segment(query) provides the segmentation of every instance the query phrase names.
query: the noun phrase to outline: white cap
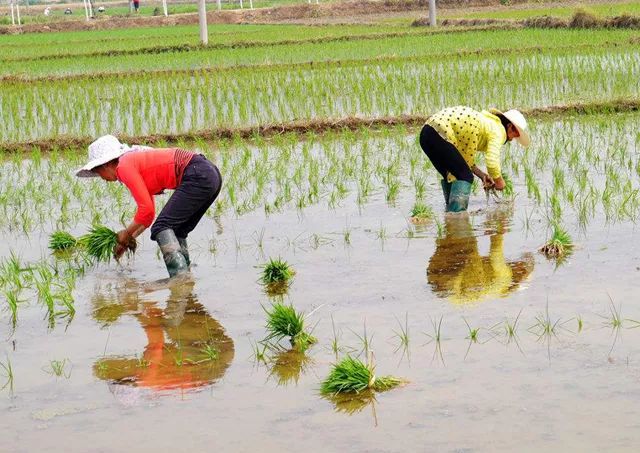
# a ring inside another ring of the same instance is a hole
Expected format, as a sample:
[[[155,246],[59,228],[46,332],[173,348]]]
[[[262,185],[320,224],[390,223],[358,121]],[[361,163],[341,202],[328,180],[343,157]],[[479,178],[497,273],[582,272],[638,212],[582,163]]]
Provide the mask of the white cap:
[[[88,158],[89,162],[84,166],[76,171],[76,176],[81,177],[95,177],[99,175],[91,170],[121,156],[123,154],[131,149],[127,144],[123,144],[114,135],[106,135],[99,138],[90,144],[88,148]]]

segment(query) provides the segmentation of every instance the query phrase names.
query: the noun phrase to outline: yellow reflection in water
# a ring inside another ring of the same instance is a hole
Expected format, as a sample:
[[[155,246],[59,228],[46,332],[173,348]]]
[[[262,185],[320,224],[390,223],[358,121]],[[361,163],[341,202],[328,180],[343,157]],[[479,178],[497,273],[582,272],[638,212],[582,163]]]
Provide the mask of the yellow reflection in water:
[[[534,259],[532,253],[524,253],[518,260],[506,261],[504,250],[504,236],[512,219],[512,210],[504,209],[488,213],[485,221],[482,226],[484,233],[483,237],[489,236],[490,249],[487,256],[481,256],[478,249],[478,238],[471,223],[471,217],[467,214],[446,215],[443,236],[436,240],[436,249],[428,264],[427,279],[435,294],[457,304],[463,304],[482,301],[494,297],[505,297],[519,287],[521,283],[528,278],[534,267]]]
[[[166,304],[145,300],[145,293],[150,290],[131,281],[117,291],[115,297],[107,297],[103,294],[96,295],[92,301],[94,306],[93,315],[95,320],[104,325],[115,324],[121,316],[131,316],[135,318],[144,332],[147,344],[137,356],[105,356],[96,361],[93,367],[94,376],[113,384],[147,388],[160,391],[192,389],[207,385],[222,377],[234,358],[234,345],[232,339],[228,337],[220,323],[211,317],[203,305],[199,303],[193,291],[194,281],[170,281],[163,287],[154,289],[170,289]],[[114,326],[112,334],[117,335],[118,329]]]

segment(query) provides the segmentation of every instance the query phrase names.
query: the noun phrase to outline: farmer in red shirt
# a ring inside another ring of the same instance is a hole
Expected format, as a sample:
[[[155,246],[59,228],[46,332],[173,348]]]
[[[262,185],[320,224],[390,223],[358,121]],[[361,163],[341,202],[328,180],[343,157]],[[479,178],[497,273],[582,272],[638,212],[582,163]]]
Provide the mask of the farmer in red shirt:
[[[131,238],[135,238],[151,225],[151,239],[157,242],[161,250],[170,277],[187,272],[190,264],[186,238],[195,227],[219,194],[223,182],[218,168],[202,155],[176,148],[157,149],[145,147],[131,147],[122,143],[114,136],[106,135],[93,142],[89,147],[89,162],[75,173],[80,177],[100,177],[106,181],[120,181],[128,188],[137,204],[137,211],[133,220],[126,228],[118,232],[118,244],[113,252],[117,258],[123,254]],[[166,189],[175,190],[155,221],[155,209],[154,196]]]

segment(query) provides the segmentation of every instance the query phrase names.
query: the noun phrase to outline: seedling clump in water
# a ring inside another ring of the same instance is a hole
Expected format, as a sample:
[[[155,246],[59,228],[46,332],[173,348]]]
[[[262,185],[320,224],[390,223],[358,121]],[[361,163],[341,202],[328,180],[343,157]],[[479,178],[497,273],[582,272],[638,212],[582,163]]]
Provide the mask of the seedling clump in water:
[[[305,330],[305,318],[303,313],[297,312],[293,306],[284,304],[280,302],[277,302],[272,305],[270,310],[263,307],[267,315],[267,323],[266,327],[268,335],[265,341],[269,342],[274,339],[277,342],[286,337],[289,337],[293,347],[300,351],[304,351],[318,340]]]
[[[320,392],[325,395],[344,393],[359,393],[368,389],[378,391],[384,391],[389,390],[403,383],[402,379],[392,376],[376,377],[375,372],[375,367],[371,364],[366,364],[358,359],[347,356],[340,362],[334,365],[329,375],[321,384]]]
[[[265,286],[267,293],[280,294],[285,292],[294,276],[295,272],[291,266],[285,261],[279,258],[277,259],[270,259],[268,263],[264,265],[264,268],[261,277],[261,283]]]
[[[563,258],[570,252],[573,246],[573,242],[567,232],[559,226],[555,225],[551,239],[543,246],[539,250],[548,258]]]
[[[415,224],[421,224],[426,223],[430,221],[434,218],[434,214],[432,209],[427,205],[421,202],[416,202],[410,212],[411,222]]]

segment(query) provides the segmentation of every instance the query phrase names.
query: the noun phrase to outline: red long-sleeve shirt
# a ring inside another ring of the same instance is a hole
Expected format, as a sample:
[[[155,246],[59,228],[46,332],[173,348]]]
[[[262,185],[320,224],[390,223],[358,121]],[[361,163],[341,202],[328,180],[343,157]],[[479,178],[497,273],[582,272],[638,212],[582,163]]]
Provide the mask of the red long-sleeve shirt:
[[[167,189],[174,189],[180,184],[184,170],[195,153],[174,148],[168,149],[152,149],[128,152],[120,157],[116,171],[117,178],[129,189],[137,205],[137,211],[134,218],[134,222],[149,227],[155,218],[155,205],[153,196]]]

